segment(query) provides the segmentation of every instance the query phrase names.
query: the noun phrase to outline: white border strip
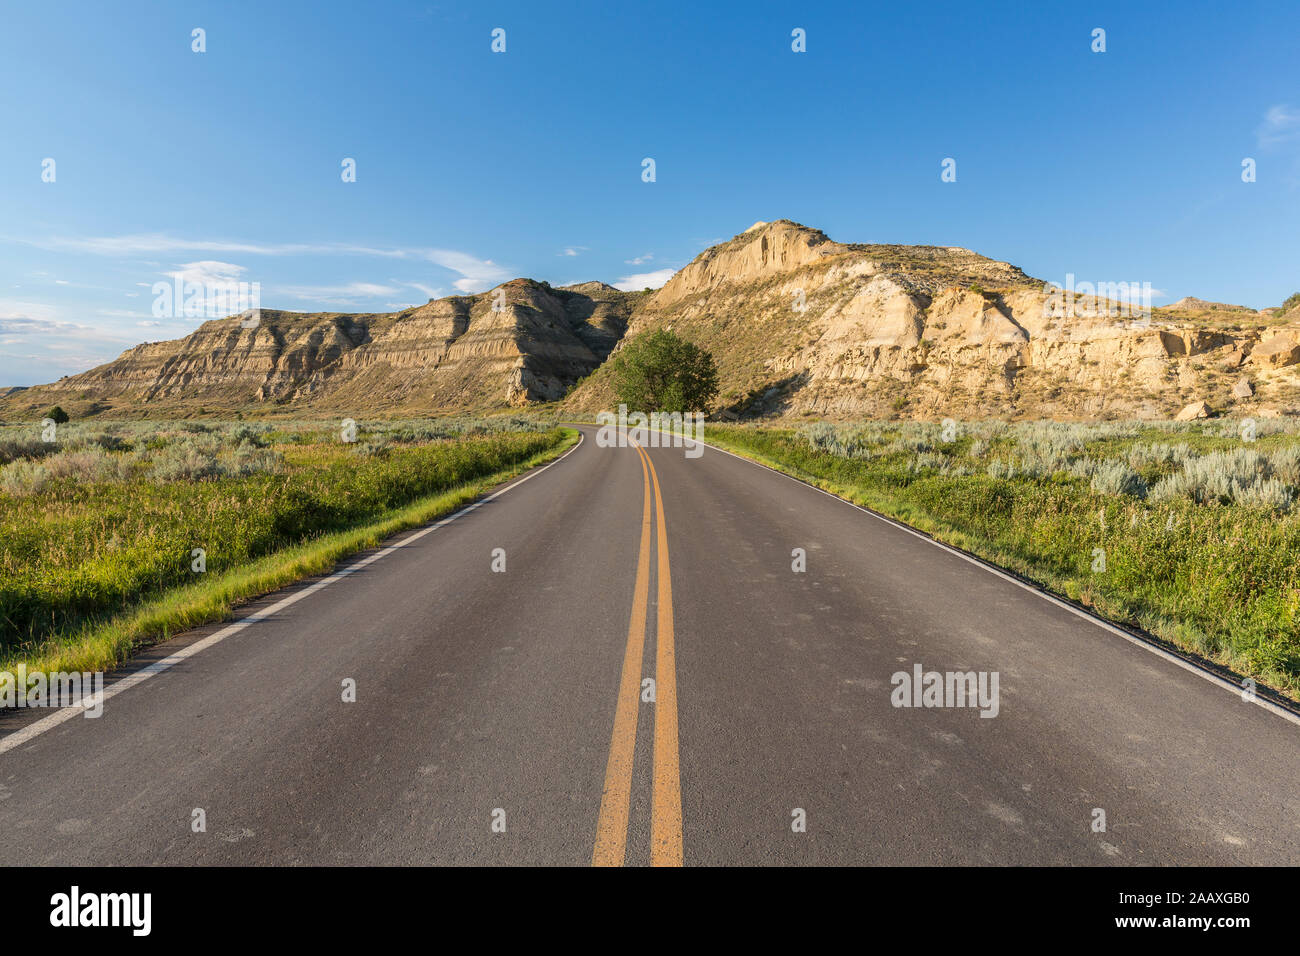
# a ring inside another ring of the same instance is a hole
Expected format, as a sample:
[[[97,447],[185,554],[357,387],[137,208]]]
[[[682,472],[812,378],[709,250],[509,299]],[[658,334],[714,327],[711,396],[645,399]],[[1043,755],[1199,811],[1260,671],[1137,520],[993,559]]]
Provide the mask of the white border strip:
[[[887,523],[985,570],[1089,622],[1194,674],[1240,698],[1243,688],[1227,679],[1157,645],[1142,639],[1070,603],[1027,583],[987,562],[946,544],[903,523],[849,501],[793,476],[700,439],[696,439],[699,443],[744,462],[760,467]],[[1251,702],[1300,727],[1300,715],[1257,694]]]
[[[88,705],[92,707],[164,671],[256,623],[267,619],[306,597],[402,548],[490,502],[562,461],[579,448],[586,437],[579,431],[579,442],[558,458],[528,473],[495,492],[403,538],[256,613],[241,619],[124,678],[113,683],[91,699]],[[41,734],[78,715],[85,700],[80,700],[0,739],[0,754],[19,747]]]

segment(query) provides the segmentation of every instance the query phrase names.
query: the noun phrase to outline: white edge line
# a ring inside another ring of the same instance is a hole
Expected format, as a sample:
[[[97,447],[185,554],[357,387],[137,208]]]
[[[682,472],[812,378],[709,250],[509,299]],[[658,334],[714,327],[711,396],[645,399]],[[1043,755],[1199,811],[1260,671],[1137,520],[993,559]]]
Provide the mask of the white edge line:
[[[256,613],[243,618],[112,684],[93,697],[80,699],[0,739],[0,755],[21,745],[81,713],[84,704],[88,709],[166,670],[237,632],[274,615],[298,601],[400,549],[484,505],[562,461],[582,445],[586,437],[579,431],[579,441],[561,456],[511,482],[494,493],[417,530],[403,538]]]
[[[1242,687],[1217,674],[1159,646],[1132,634],[1066,601],[1027,583],[987,562],[925,534],[901,522],[847,500],[805,481],[764,464],[699,439],[693,439],[701,444],[751,465],[757,466],[887,523],[991,573],[1123,639],[1131,644],[1154,654],[1240,698],[1242,694]],[[1300,715],[1256,694],[1253,700],[1244,702],[1252,703],[1300,727]],[[673,434],[660,430],[660,434]]]

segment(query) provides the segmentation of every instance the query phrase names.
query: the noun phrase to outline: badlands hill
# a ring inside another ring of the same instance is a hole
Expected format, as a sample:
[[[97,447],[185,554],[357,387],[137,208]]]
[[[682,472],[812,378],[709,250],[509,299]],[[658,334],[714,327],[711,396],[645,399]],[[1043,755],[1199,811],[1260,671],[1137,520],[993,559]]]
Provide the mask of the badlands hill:
[[[621,292],[598,281],[559,288],[518,278],[484,294],[444,298],[385,315],[263,311],[257,328],[244,328],[237,317],[211,320],[183,339],[140,345],[102,366],[52,384],[0,395],[0,418],[27,418],[57,402],[74,415],[161,415],[239,410],[424,415],[555,402],[567,413],[589,413],[614,404],[606,359],[628,335],[667,327],[710,350],[719,364],[722,392],[714,412],[726,418],[775,415],[828,418],[1168,418],[1197,401],[1216,411],[1264,415],[1300,413],[1300,308],[1285,314],[1187,298],[1142,317],[1102,298],[1067,298],[1014,266],[956,247],[844,244],[787,219],[755,226],[701,253],[654,294]]]
[[[11,417],[59,404],[72,414],[157,414],[278,408],[417,413],[526,404],[559,399],[573,383],[596,369],[622,337],[638,293],[624,293],[597,281],[558,289],[526,279],[515,279],[487,293],[431,300],[424,305],[386,314],[296,313],[262,309],[258,326],[246,329],[238,316],[208,321],[183,339],[138,345],[109,363],[52,384],[17,391],[0,400],[0,411]]]
[[[800,415],[832,419],[870,417],[1169,418],[1193,402],[1204,401],[1214,410],[1268,415],[1300,410],[1300,310],[1283,316],[1193,299],[1142,317],[1099,297],[1070,300],[1015,267],[957,247],[839,244],[815,230],[785,220],[760,224],[700,254],[634,312],[627,335],[668,327],[712,352],[720,367],[722,415]],[[581,411],[609,407],[613,398],[605,368],[577,388],[566,403]]]

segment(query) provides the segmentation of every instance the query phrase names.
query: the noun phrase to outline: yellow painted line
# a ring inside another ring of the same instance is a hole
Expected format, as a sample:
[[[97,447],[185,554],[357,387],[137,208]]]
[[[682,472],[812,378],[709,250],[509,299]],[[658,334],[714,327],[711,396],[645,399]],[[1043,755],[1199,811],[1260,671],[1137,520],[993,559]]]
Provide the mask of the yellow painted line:
[[[651,837],[651,866],[681,866],[683,861],[682,812],[681,806],[675,654],[671,580],[665,518],[657,474],[648,453],[642,452],[653,482],[657,515],[658,640],[656,654],[656,695],[653,755],[653,779]]]
[[[643,472],[643,517],[632,612],[621,676],[619,693],[597,828],[597,835],[592,860],[592,866],[623,866],[630,808],[631,781],[635,746],[648,605],[651,530],[650,482],[646,457],[638,446]]]

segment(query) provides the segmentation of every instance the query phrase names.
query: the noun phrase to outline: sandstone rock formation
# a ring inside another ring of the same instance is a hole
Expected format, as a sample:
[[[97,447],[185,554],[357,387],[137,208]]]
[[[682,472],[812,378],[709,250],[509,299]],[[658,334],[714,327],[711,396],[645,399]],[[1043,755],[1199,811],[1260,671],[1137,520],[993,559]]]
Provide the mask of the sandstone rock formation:
[[[1282,368],[1300,363],[1300,345],[1290,334],[1278,333],[1261,342],[1251,353],[1251,358],[1255,363],[1270,368]]]
[[[1258,394],[1293,410],[1300,404],[1297,330],[1277,329],[1275,320],[1246,308],[1187,299],[1144,317],[1105,299],[1071,299],[1011,265],[953,247],[842,244],[791,221],[763,222],[698,256],[634,313],[627,334],[668,327],[713,352],[722,380],[721,410],[731,416],[772,415],[821,418],[944,417],[1169,418],[1195,398],[1230,412],[1247,398],[1233,393],[1229,369],[1252,361]],[[582,411],[608,407],[612,398],[604,368],[576,390],[567,404]]]
[[[559,289],[519,278],[481,295],[449,297],[391,314],[290,313],[263,309],[259,326],[245,329],[236,317],[211,320],[183,339],[139,345],[110,363],[52,384],[15,393],[5,408],[20,413],[59,401],[76,413],[78,402],[94,402],[97,409],[127,414],[199,406],[212,410],[271,404],[363,411],[389,409],[425,414],[457,409],[524,404],[558,399],[580,378],[596,368],[620,339],[637,296],[597,282]]]

